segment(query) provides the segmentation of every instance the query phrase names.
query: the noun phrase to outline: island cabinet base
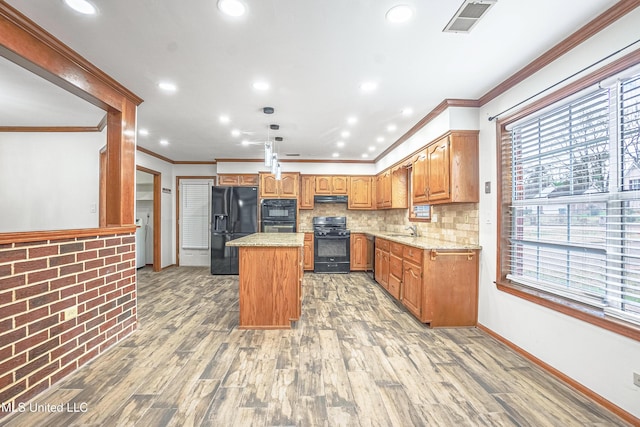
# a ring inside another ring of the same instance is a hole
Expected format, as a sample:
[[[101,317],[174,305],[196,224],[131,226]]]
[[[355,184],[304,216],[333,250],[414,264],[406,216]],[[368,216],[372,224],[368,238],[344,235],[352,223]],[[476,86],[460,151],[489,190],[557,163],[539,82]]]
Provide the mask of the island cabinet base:
[[[300,319],[301,310],[302,247],[252,247],[239,247],[239,306],[240,310],[239,329],[291,329],[291,322]]]

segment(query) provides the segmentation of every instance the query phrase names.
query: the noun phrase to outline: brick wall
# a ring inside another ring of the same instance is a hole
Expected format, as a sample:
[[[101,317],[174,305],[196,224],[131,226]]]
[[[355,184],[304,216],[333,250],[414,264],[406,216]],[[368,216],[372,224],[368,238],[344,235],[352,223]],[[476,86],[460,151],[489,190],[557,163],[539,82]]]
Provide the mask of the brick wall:
[[[63,378],[131,333],[136,327],[136,302],[135,235],[129,233],[121,235],[98,236],[24,243],[0,244],[0,404],[25,402]],[[73,317],[73,308],[77,308],[77,317]]]

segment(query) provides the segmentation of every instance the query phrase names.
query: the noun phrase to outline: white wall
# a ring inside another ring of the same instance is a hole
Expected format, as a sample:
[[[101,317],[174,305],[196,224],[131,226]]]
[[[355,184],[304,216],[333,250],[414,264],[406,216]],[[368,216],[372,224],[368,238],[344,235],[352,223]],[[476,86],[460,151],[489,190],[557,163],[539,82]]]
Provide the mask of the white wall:
[[[557,312],[497,290],[494,282],[496,278],[496,229],[497,201],[494,194],[497,183],[495,122],[489,122],[487,118],[523,100],[550,85],[555,83],[637,39],[640,20],[640,10],[636,10],[497,99],[482,107],[479,112],[480,126],[480,182],[492,181],[492,194],[481,193],[479,206],[481,252],[479,322],[541,360],[635,416],[640,418],[640,389],[632,384],[633,372],[640,372],[640,343]]]
[[[98,210],[99,194],[99,151],[106,143],[106,132],[56,133],[10,133],[0,132],[0,232],[7,232],[91,228],[96,228],[99,224]]]

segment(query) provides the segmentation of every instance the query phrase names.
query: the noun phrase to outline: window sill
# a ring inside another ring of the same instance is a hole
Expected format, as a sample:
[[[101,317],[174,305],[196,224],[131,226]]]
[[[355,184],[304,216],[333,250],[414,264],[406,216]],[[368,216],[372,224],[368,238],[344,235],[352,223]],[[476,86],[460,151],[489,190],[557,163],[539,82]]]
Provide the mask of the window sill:
[[[610,331],[619,334],[640,342],[640,326],[618,319],[607,316],[600,310],[589,306],[538,290],[507,282],[496,282],[497,289],[510,294],[578,319]]]

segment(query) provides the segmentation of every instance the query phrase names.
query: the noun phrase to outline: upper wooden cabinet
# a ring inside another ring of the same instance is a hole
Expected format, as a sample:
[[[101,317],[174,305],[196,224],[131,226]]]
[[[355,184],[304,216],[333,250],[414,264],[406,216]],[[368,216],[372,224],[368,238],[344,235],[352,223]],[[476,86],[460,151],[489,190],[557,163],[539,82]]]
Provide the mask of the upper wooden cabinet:
[[[348,178],[345,176],[315,176],[315,194],[322,195],[347,195],[347,184]]]
[[[402,208],[408,208],[407,180],[408,176],[407,169],[401,166],[397,166],[388,169],[376,176],[376,207],[379,209]]]
[[[478,163],[478,131],[456,131],[429,145],[414,158],[412,170],[412,202],[417,205],[422,204],[457,203],[464,202],[479,202]]]
[[[314,175],[300,175],[300,190],[299,209],[314,209],[315,179]]]
[[[218,185],[223,186],[259,186],[259,174],[218,174]]]
[[[374,198],[374,176],[350,176],[348,182],[348,209],[375,209]]]
[[[260,198],[295,198],[297,199],[299,191],[299,180],[300,174],[296,172],[281,173],[281,180],[276,180],[275,175],[268,173],[260,172]]]

